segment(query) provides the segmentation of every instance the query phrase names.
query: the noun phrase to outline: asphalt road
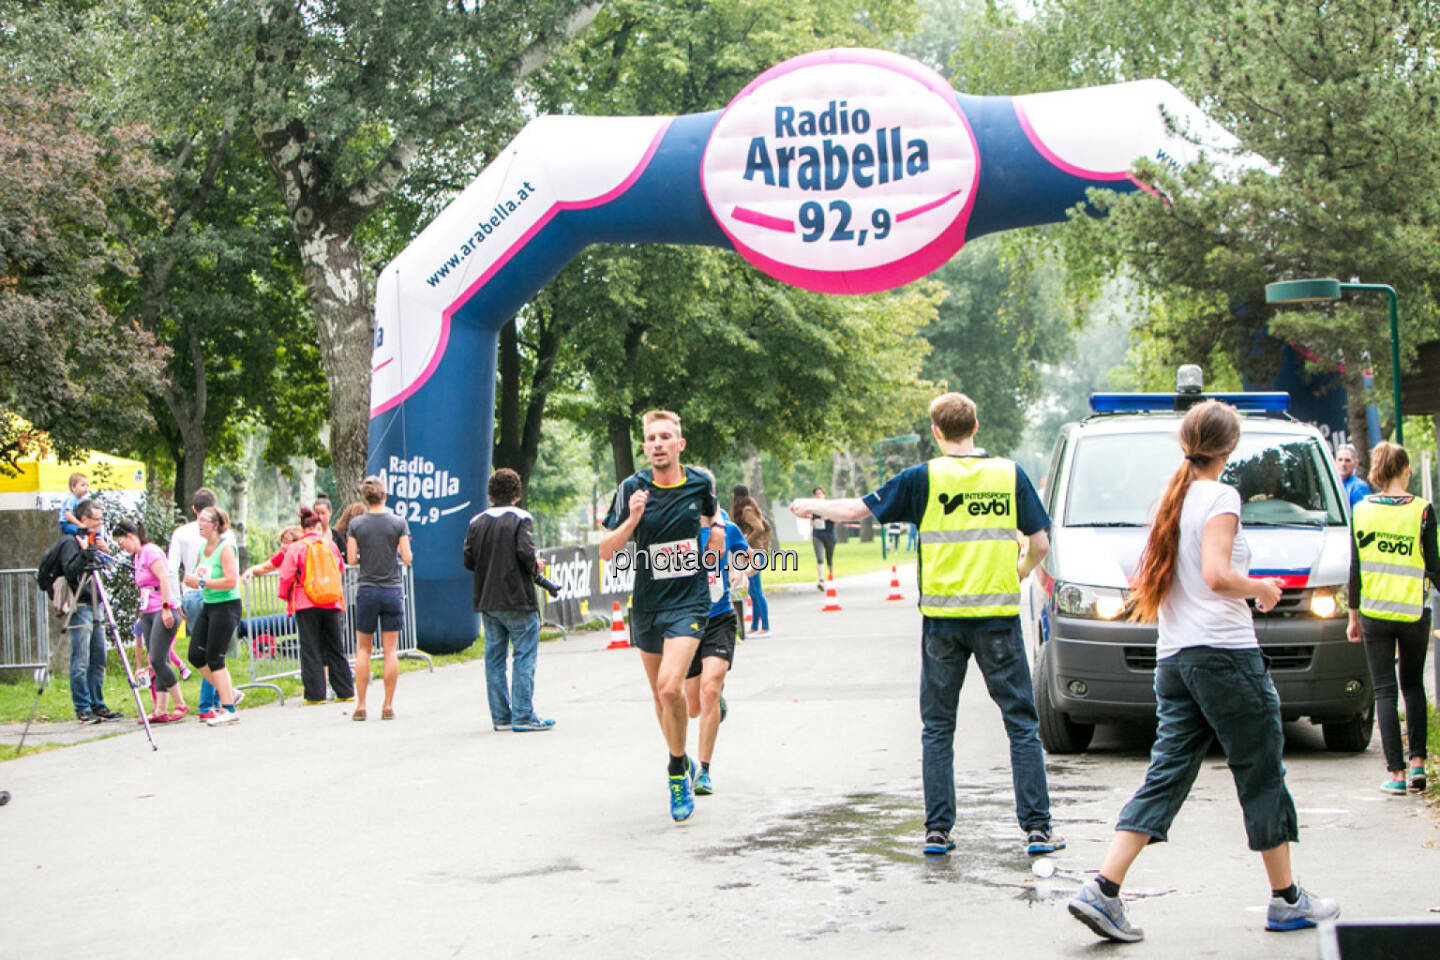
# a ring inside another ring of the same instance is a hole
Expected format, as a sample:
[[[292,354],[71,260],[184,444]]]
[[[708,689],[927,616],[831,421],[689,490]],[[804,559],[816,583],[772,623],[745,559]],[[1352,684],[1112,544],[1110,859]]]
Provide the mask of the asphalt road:
[[[908,603],[884,603],[889,574],[839,581],[843,613],[821,613],[819,593],[799,590],[772,598],[773,636],[740,646],[713,769],[716,795],[699,799],[693,820],[677,826],[668,817],[663,751],[637,653],[606,650],[602,632],[542,645],[536,703],[559,723],[551,733],[518,735],[491,731],[480,662],[402,676],[395,722],[352,723],[344,706],[254,708],[233,728],[210,729],[192,721],[157,729],[158,753],[132,734],[0,764],[0,785],[15,795],[0,815],[0,954],[7,958],[226,957],[891,957],[939,953],[983,957],[1085,956],[1112,948],[1137,957],[1316,957],[1316,933],[1264,933],[1265,876],[1248,849],[1223,755],[1212,753],[1168,843],[1146,850],[1125,889],[1148,940],[1132,947],[1104,948],[1063,907],[1101,857],[1118,809],[1140,781],[1147,757],[1145,740],[1102,732],[1090,753],[1049,762],[1056,828],[1070,840],[1051,879],[1034,878],[1014,820],[1005,740],[998,713],[973,674],[962,699],[956,763],[961,816],[952,857],[923,858],[918,707],[919,631],[912,575],[903,575]],[[1341,900],[1345,916],[1435,918],[1440,905],[1440,828],[1419,800],[1383,797],[1378,736],[1363,756],[1327,755],[1317,729],[1291,725],[1287,764],[1303,827],[1295,859],[1301,883]]]

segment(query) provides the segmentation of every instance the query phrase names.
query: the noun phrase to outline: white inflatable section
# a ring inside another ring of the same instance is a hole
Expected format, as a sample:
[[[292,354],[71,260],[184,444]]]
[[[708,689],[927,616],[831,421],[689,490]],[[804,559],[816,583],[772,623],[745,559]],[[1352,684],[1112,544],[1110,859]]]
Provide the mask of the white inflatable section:
[[[1098,179],[1126,179],[1128,170],[1139,157],[1175,166],[1183,166],[1204,157],[1228,171],[1264,165],[1256,156],[1239,153],[1239,140],[1206,116],[1169,83],[1159,80],[1147,80],[1014,97],[1015,110],[1034,146],[1056,166],[1073,174]],[[1175,132],[1167,129],[1167,116],[1174,122]]]
[[[599,204],[637,177],[671,119],[666,117],[585,117],[545,116],[532,121],[438,217],[380,274],[376,291],[376,336],[372,360],[371,417],[397,404],[422,384],[439,360],[448,337],[450,317],[477,284],[497,271],[559,209]]]

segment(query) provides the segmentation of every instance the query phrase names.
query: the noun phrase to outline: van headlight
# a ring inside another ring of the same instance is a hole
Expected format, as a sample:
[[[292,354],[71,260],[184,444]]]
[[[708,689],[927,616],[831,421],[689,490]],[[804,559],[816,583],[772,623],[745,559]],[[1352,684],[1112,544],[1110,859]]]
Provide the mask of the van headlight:
[[[1312,591],[1309,606],[1310,612],[1318,618],[1327,619],[1348,613],[1347,586],[1342,585],[1337,587],[1316,588]]]
[[[1105,620],[1114,620],[1124,615],[1126,600],[1125,591],[1115,588],[1060,582],[1055,585],[1056,608],[1059,613],[1066,616]]]

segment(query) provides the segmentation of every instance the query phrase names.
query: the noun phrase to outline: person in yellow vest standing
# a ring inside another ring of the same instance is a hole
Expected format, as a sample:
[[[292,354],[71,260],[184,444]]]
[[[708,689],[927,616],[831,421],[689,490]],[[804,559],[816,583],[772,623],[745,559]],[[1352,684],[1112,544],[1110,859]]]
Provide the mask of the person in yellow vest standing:
[[[1412,472],[1405,447],[1384,441],[1371,451],[1371,480],[1380,492],[1363,497],[1354,506],[1352,516],[1352,559],[1350,579],[1349,641],[1364,642],[1372,678],[1376,715],[1390,779],[1379,788],[1387,794],[1398,795],[1425,790],[1426,725],[1427,707],[1423,678],[1432,615],[1426,607],[1426,579],[1440,587],[1440,557],[1437,553],[1437,527],[1433,507],[1423,499],[1406,493]],[[1404,764],[1405,754],[1397,712],[1396,656],[1399,664],[1398,690],[1405,700],[1409,763],[1408,780]]]
[[[1015,462],[976,449],[977,413],[973,400],[955,391],[936,398],[930,406],[931,429],[943,455],[907,469],[864,498],[836,499],[800,498],[790,505],[791,512],[804,518],[813,514],[838,521],[859,520],[872,513],[879,523],[910,522],[919,529],[919,606],[923,617],[921,694],[922,757],[926,826],[924,853],[940,857],[956,847],[949,835],[956,818],[953,747],[958,700],[970,657],[975,657],[992,700],[1000,707],[1008,737],[1017,814],[1031,856],[1056,851],[1066,845],[1051,829],[1048,788],[1028,661],[1024,650],[1019,619],[1020,583],[1047,553],[1049,519],[1030,480]],[[1023,560],[1020,556],[1020,539],[1029,539]]]

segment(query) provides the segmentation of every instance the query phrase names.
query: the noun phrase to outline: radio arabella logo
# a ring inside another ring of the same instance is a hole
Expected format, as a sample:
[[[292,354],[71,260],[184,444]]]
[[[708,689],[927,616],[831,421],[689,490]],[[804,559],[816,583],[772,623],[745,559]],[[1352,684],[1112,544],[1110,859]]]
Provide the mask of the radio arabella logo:
[[[949,85],[934,71],[899,55],[865,48],[807,54],[781,64],[754,80],[727,107],[711,133],[702,162],[701,182],[711,211],[740,254],[764,272],[806,289],[835,293],[863,293],[895,287],[924,276],[949,259],[962,246],[980,169],[974,137]]]

